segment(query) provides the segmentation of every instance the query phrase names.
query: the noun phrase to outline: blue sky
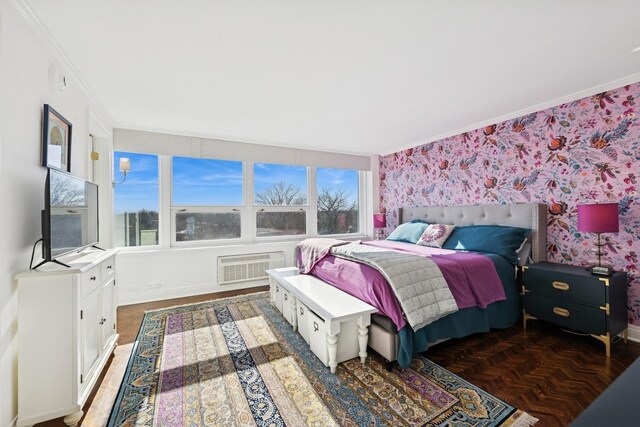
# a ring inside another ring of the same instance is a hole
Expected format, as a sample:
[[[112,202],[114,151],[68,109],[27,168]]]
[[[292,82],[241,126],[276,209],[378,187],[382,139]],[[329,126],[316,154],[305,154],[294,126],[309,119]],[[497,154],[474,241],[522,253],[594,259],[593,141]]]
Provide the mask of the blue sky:
[[[224,205],[242,205],[242,162],[204,159],[173,157],[173,183],[172,202],[173,206]],[[158,158],[154,155],[114,152],[114,175],[116,183],[121,181],[123,176],[119,169],[119,159],[127,156],[132,164],[125,183],[115,186],[115,213],[134,212],[142,209],[159,210],[158,181]],[[255,191],[259,192],[280,181],[291,183],[299,187],[307,195],[307,167],[257,163],[254,166],[254,175]],[[358,172],[353,170],[317,168],[317,176],[318,190],[324,187],[343,188],[350,194],[350,201],[356,201],[358,196]]]

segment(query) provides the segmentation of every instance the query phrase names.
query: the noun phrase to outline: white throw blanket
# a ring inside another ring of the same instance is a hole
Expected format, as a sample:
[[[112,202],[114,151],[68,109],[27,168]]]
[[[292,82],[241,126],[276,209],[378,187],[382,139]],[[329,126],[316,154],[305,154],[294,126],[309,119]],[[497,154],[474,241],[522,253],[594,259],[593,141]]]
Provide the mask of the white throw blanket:
[[[333,247],[346,244],[350,242],[335,239],[325,238],[311,238],[301,241],[296,247],[296,251],[299,251],[301,265],[299,266],[302,274],[308,274],[317,262],[327,255]]]

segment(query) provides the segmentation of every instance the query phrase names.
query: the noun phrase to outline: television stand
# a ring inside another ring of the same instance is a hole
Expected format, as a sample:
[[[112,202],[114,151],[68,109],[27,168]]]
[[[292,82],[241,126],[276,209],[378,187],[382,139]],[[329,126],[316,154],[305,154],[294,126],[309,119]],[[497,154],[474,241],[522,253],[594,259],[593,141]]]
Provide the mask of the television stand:
[[[43,265],[50,262],[53,263],[55,263],[62,266],[67,268],[71,268],[71,266],[60,261],[56,259],[52,259],[54,260],[44,260],[38,264],[34,267],[31,269],[35,269],[34,270]]]

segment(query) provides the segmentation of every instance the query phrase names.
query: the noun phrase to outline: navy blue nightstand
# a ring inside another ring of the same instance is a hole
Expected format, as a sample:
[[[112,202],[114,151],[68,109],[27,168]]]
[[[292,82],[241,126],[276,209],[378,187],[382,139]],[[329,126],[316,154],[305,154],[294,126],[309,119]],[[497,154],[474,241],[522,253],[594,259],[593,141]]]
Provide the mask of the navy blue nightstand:
[[[525,331],[528,319],[541,319],[565,328],[591,334],[595,338],[603,342],[606,348],[606,356],[610,357],[611,339],[622,332],[626,343],[627,338],[627,277],[625,272],[616,272],[610,277],[595,276],[583,267],[546,262],[541,262],[522,267],[523,321]]]

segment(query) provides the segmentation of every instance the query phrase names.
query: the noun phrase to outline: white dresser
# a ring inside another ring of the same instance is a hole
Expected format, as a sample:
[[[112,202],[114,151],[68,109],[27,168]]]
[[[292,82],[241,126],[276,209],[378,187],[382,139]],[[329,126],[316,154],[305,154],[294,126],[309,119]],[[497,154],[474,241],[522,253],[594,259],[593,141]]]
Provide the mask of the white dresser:
[[[68,268],[50,263],[39,268],[17,274],[18,296],[18,427],[29,426],[42,421],[65,416],[65,423],[70,426],[76,426],[83,413],[82,408],[117,343],[116,310],[115,256],[116,250],[94,250],[63,261],[72,267]]]

